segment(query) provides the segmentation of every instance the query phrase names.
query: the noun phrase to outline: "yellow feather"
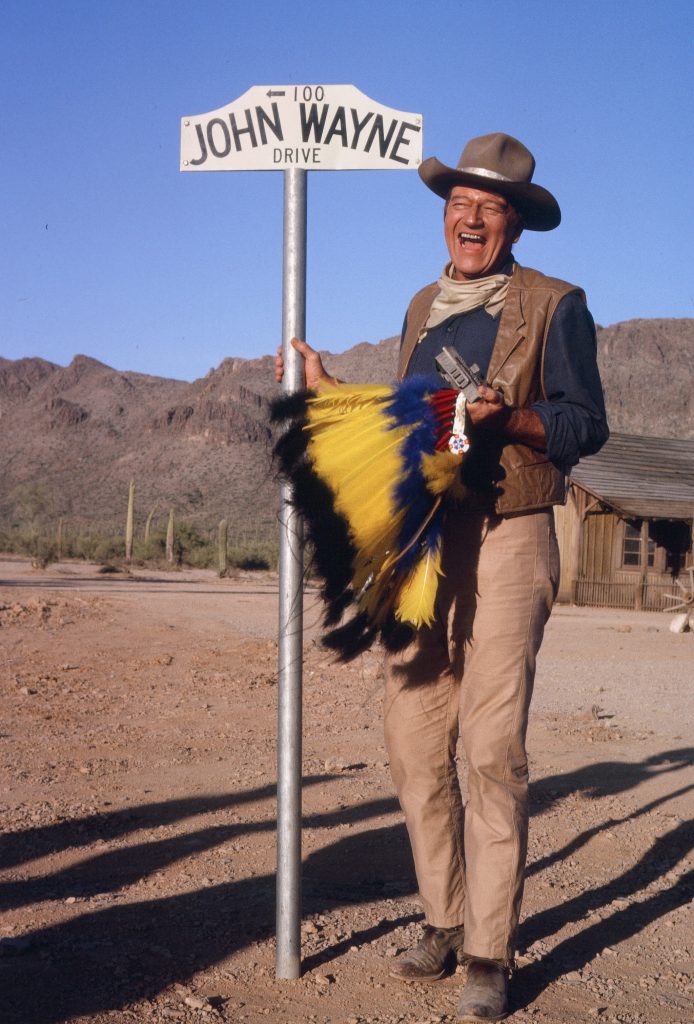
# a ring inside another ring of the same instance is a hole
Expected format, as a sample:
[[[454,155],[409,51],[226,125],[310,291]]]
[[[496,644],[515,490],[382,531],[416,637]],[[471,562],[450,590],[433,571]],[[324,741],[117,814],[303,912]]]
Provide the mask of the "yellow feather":
[[[365,386],[341,384],[321,392],[308,400],[310,418],[315,422],[319,419],[339,418],[349,413],[356,408],[362,408],[368,405],[381,405],[392,397],[392,387],[377,385]]]
[[[356,593],[369,581],[359,600],[359,606],[375,624],[384,621],[393,606],[397,618],[418,627],[432,623],[441,559],[440,546],[422,556],[400,588],[394,589],[394,569],[400,532],[404,513],[396,509],[395,490],[402,471],[402,445],[411,428],[396,426],[384,408],[392,396],[392,387],[340,385],[322,392],[309,402],[306,430],[309,435],[307,452],[316,474],[329,486],[334,496],[336,510],[345,517],[357,553],[353,567],[353,586]],[[446,452],[427,457],[423,467],[430,493],[438,495],[450,489],[457,476],[461,459]]]
[[[432,494],[439,495],[445,494],[457,501],[461,501],[467,496],[467,489],[463,483],[459,471],[464,456],[457,455],[449,451],[442,451],[422,456],[422,471],[425,478],[427,488]]]
[[[441,549],[439,543],[432,553],[429,549],[420,559],[400,589],[395,608],[395,616],[401,621],[408,622],[416,628],[432,625],[435,615],[435,602],[439,575],[442,575],[441,566]]]
[[[391,429],[393,420],[384,411],[385,402],[392,396],[392,388],[377,386],[363,388],[340,386],[319,395],[309,403],[307,430],[310,435],[308,454],[318,476],[327,483],[335,496],[335,507],[347,520],[356,547],[367,560],[385,552],[395,539],[402,516],[394,507],[394,490],[401,468],[400,449],[407,432],[405,428]]]
[[[428,490],[432,493],[437,495],[442,494],[450,489],[459,474],[461,463],[461,456],[448,451],[439,451],[422,457],[422,471],[425,478]]]
[[[393,567],[396,557],[393,551],[384,550],[379,558],[372,580],[359,601],[359,607],[361,611],[365,611],[374,623],[379,623],[385,619],[393,604],[394,594],[392,589]],[[361,582],[366,582],[366,578]]]

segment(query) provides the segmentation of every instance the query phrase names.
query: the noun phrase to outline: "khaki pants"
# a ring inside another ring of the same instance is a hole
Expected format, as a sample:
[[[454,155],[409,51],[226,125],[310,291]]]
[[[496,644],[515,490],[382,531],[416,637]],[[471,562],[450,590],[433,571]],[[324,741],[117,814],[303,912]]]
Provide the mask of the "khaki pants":
[[[419,631],[415,645],[389,660],[386,676],[385,731],[392,773],[410,837],[419,888],[428,923],[438,928],[465,925],[465,954],[507,962],[514,957],[527,847],[528,775],[525,740],[537,653],[558,587],[559,559],[552,510],[543,511],[507,518],[482,514],[451,516],[444,538],[443,577],[439,583],[438,618],[431,628]],[[468,797],[464,811],[454,757],[459,733],[468,766]]]

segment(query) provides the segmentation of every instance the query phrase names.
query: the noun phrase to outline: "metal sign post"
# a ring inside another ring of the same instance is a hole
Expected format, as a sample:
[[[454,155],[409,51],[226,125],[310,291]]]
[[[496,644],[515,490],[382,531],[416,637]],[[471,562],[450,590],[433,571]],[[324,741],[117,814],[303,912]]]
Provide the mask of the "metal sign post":
[[[276,921],[276,974],[278,978],[295,979],[300,976],[301,841],[302,659],[303,651],[303,529],[301,517],[292,505],[291,485],[283,481],[280,496],[279,617],[278,654],[278,693],[277,878]],[[285,364],[284,391],[291,392],[303,387],[303,360],[290,344],[291,337],[305,337],[306,223],[307,171],[295,168],[284,171],[283,344]]]
[[[284,390],[290,392],[303,387],[303,361],[290,345],[291,337],[305,338],[306,219],[307,170],[414,169],[422,162],[422,115],[399,111],[376,102],[351,85],[290,85],[281,86],[255,86],[228,105],[204,114],[182,118],[180,171],[284,170],[283,352],[285,369]],[[282,484],[280,499],[279,614],[278,662],[277,913],[276,977],[293,980],[300,976],[302,639],[303,627],[303,531],[301,517],[293,510],[289,485]]]

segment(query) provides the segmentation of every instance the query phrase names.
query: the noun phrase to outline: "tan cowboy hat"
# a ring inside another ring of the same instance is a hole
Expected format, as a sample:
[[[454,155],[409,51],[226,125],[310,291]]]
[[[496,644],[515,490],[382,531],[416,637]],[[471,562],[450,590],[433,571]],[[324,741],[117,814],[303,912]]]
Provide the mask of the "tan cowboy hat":
[[[456,168],[447,167],[434,157],[428,158],[419,166],[419,175],[428,187],[445,200],[451,188],[457,185],[464,185],[501,195],[508,199],[523,218],[524,227],[531,230],[544,231],[553,229],[560,223],[561,213],[558,203],[549,191],[531,182],[536,160],[529,150],[515,138],[502,133],[493,133],[471,139],[464,148]]]

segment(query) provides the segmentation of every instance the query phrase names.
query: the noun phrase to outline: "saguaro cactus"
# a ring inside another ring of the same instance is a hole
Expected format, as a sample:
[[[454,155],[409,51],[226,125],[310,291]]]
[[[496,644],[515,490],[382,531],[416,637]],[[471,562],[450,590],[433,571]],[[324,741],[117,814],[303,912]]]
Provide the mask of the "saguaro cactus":
[[[56,533],[56,559],[61,561],[63,553],[63,541],[64,519],[61,515],[58,521]]]
[[[135,495],[135,482],[131,479],[129,484],[128,505],[126,525],[125,550],[126,563],[132,562],[133,544],[134,499]]]
[[[174,509],[171,507],[169,514],[166,539],[166,558],[167,562],[172,563],[174,562]]]
[[[225,576],[227,569],[227,549],[228,527],[228,520],[225,518],[220,521],[218,531],[218,561],[219,577]]]
[[[153,507],[149,513],[146,520],[144,532],[144,542],[146,546],[149,543],[151,526],[152,520],[156,511],[156,507]]]

